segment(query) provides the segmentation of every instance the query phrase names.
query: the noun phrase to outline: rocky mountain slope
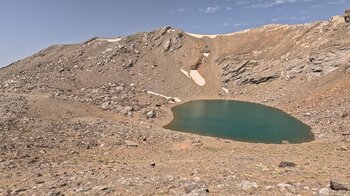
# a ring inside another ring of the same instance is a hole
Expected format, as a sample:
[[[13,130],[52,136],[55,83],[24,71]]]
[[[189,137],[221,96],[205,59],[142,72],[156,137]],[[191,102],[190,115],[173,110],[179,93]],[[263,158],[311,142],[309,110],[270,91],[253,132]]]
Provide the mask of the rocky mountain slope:
[[[199,35],[168,27],[118,38],[94,38],[78,44],[52,46],[24,59],[0,69],[0,134],[0,194],[30,194],[63,195],[88,194],[151,195],[155,194],[174,195],[238,194],[273,195],[350,194],[341,189],[339,183],[346,187],[350,185],[350,170],[348,166],[350,159],[350,27],[348,15],[334,17],[327,21],[301,25],[270,25],[225,35]],[[232,99],[256,102],[280,108],[310,125],[317,140],[306,144],[273,145],[244,143],[169,131],[162,128],[171,118],[170,107],[184,101],[201,98],[212,99]],[[284,167],[278,166],[281,161],[293,161],[296,165]]]

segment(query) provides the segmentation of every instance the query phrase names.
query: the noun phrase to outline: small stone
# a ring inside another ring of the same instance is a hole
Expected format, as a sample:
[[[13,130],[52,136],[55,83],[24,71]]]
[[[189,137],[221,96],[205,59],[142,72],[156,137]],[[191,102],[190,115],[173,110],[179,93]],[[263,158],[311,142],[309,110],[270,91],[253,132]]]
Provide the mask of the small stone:
[[[128,140],[125,140],[125,142],[128,148],[129,147],[138,147],[139,146],[138,143]]]
[[[334,181],[330,181],[330,187],[331,189],[336,191],[343,190],[349,190],[349,188],[342,184]]]
[[[27,189],[23,188],[19,189],[15,191],[16,194],[27,191]]]
[[[341,146],[340,149],[340,151],[348,151],[348,147],[344,146]]]
[[[295,193],[296,190],[294,186],[290,184],[282,183],[278,184],[277,187],[279,187],[281,191],[287,190],[292,193]]]
[[[96,186],[92,188],[92,190],[99,191],[107,190],[109,188],[106,186]]]
[[[269,191],[273,189],[275,187],[273,186],[265,186],[264,188]]]
[[[246,181],[244,181],[239,184],[239,185],[243,190],[248,191],[246,190],[257,189],[258,187],[258,185],[254,182]]]
[[[176,102],[174,98],[172,97],[171,97],[167,99],[169,102],[175,103]]]
[[[282,144],[289,144],[291,143],[287,140],[282,140]]]
[[[318,191],[319,195],[320,196],[325,196],[330,195],[330,190],[327,188],[323,188]]]
[[[134,64],[132,60],[129,60],[127,64],[126,65],[127,68],[130,68],[134,66]]]
[[[110,102],[104,102],[103,104],[102,102],[101,108],[104,110],[108,110],[109,108]]]
[[[124,110],[129,112],[133,111],[133,107],[131,106],[127,106],[124,108],[126,109]]]
[[[203,146],[203,144],[200,140],[196,140],[192,142],[192,146],[197,147]]]
[[[152,111],[147,112],[146,116],[148,117],[146,118],[154,118],[155,117],[155,113],[152,109]]]
[[[322,72],[323,71],[322,67],[318,66],[315,66],[310,69],[314,72]]]
[[[117,86],[116,89],[117,91],[121,91],[124,90],[124,87],[120,86]]]
[[[156,163],[152,162],[154,163],[150,163],[150,166],[155,167],[156,165]]]
[[[282,168],[291,167],[295,167],[298,165],[292,162],[282,161],[281,161],[278,167]]]
[[[52,196],[63,196],[63,194],[59,191],[54,191],[50,192],[47,194],[45,195]]]
[[[84,192],[85,191],[83,187],[80,187],[74,191],[78,192]]]
[[[184,188],[186,194],[188,194],[197,189],[198,189],[198,186],[196,184],[193,184],[189,185],[185,187]]]

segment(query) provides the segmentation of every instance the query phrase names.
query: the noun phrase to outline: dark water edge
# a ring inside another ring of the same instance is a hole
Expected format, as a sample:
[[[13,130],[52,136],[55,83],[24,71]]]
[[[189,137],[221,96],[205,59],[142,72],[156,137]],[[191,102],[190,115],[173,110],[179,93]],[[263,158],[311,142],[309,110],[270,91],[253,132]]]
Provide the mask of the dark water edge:
[[[176,106],[171,109],[173,113],[173,120],[168,124],[164,126],[164,128],[177,131],[221,138],[245,142],[257,143],[280,144],[287,140],[290,143],[301,143],[313,141],[315,138],[310,127],[297,119],[278,109],[260,104],[240,101],[224,100],[195,100]]]

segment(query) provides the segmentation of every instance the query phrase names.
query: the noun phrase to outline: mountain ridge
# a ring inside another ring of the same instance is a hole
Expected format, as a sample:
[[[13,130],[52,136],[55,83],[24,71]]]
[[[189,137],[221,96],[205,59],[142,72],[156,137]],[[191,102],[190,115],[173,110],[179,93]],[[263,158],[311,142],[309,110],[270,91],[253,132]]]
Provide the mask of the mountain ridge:
[[[270,195],[293,194],[309,195],[316,194],[350,194],[345,189],[335,190],[334,185],[349,187],[350,133],[350,27],[345,17],[334,17],[330,20],[303,25],[270,25],[224,36],[206,36],[187,33],[182,30],[164,27],[148,32],[143,32],[124,37],[106,38],[93,38],[77,44],[51,46],[31,56],[0,69],[0,154],[0,194],[22,194],[72,195],[78,194],[173,195],[204,195],[211,194]],[[317,140],[302,144],[263,144],[247,143],[166,130],[162,127],[172,119],[171,107],[195,99],[228,99],[254,102],[278,108],[306,123],[311,127]]]

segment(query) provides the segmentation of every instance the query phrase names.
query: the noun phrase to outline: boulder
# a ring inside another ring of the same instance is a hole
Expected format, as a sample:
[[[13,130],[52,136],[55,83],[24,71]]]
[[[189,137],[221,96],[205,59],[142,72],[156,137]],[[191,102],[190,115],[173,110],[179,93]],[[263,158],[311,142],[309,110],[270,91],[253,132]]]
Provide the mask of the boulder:
[[[344,18],[346,23],[350,23],[350,10],[346,10],[344,16]]]
[[[169,39],[165,41],[163,47],[163,52],[167,52],[170,48],[172,44],[171,39]]]
[[[336,191],[343,190],[349,190],[349,188],[342,184],[334,181],[330,181],[330,187],[331,189]]]
[[[172,28],[169,26],[167,26],[162,28],[158,31],[157,35],[153,38],[153,40],[157,40],[161,37],[170,29]]]
[[[279,165],[280,168],[292,167],[296,167],[298,165],[292,162],[282,161],[281,161]]]

